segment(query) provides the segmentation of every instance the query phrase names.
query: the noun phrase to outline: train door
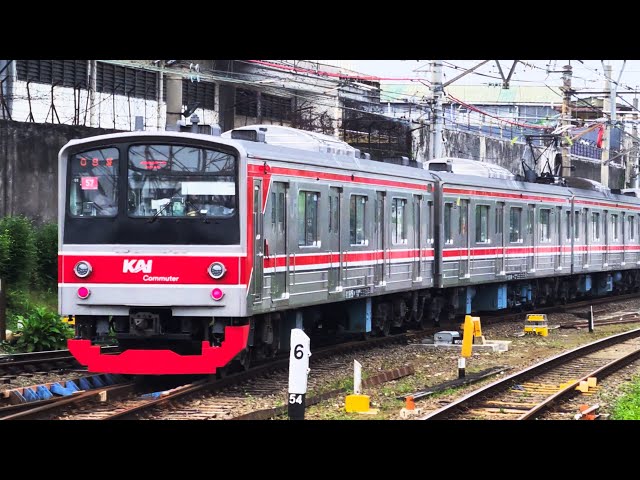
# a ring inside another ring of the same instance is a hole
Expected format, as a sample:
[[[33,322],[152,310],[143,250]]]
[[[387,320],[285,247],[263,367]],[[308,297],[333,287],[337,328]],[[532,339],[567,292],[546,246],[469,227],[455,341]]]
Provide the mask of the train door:
[[[536,236],[536,230],[534,221],[536,213],[536,207],[532,204],[527,205],[526,226],[526,235],[525,239],[526,245],[530,245],[532,253],[527,256],[527,271],[531,272],[535,272],[536,264],[537,245]]]
[[[555,270],[559,270],[562,265],[562,248],[563,244],[562,225],[562,218],[563,220],[562,211],[562,207],[556,207],[556,230],[557,252],[555,256]]]
[[[341,202],[342,198],[342,188],[338,187],[331,187],[329,195],[329,225],[328,227],[329,241],[330,268],[329,273],[329,293],[339,290],[342,273],[342,265],[343,259],[341,254],[340,235]]]
[[[590,223],[589,214],[589,209],[583,209],[584,239],[584,262],[583,266],[589,266],[591,258],[591,251],[590,247],[591,237],[589,234],[589,227]]]
[[[287,194],[288,184],[281,182],[273,182],[272,189],[272,197],[275,201],[275,223],[272,230],[272,237],[269,242],[270,254],[274,259],[273,263],[276,268],[273,274],[271,284],[271,297],[272,301],[280,301],[288,299],[287,290],[289,271],[289,259],[287,255]]]
[[[459,229],[458,242],[461,252],[459,264],[459,279],[470,278],[469,266],[470,256],[469,219],[469,199],[461,199],[460,204]]]
[[[262,206],[262,179],[254,179],[253,190],[253,211],[254,239],[254,260],[253,296],[253,303],[258,304],[262,303],[264,249],[263,221]]]
[[[604,229],[604,236],[602,260],[602,267],[607,267],[609,262],[609,246],[613,243],[614,239],[613,231],[609,223],[612,216],[606,209],[603,213]]]
[[[504,220],[505,202],[496,202],[495,221],[495,235],[496,255],[496,259],[495,263],[496,267],[495,273],[498,275],[504,275],[505,271],[505,262],[506,252],[504,228]]]
[[[422,195],[414,195],[414,220],[413,224],[414,238],[414,252],[413,259],[414,257],[413,268],[413,279],[416,280],[421,277],[422,240],[422,226],[423,222],[422,215]]]
[[[385,230],[386,226],[385,219],[385,192],[377,192],[375,207],[374,230],[375,245],[374,248],[377,251],[376,258],[381,258],[382,262],[376,260],[374,276],[374,283],[377,285],[383,284],[385,277],[386,256],[387,258],[385,239]]]

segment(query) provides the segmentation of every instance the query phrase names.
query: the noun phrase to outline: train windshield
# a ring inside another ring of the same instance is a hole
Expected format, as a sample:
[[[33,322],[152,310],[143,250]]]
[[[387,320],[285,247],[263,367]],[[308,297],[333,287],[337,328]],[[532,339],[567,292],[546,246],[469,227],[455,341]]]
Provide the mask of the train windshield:
[[[180,217],[202,216],[224,218],[233,216],[236,212],[236,191],[237,159],[233,154],[194,146],[151,144],[130,146],[128,150],[128,215],[132,217],[155,217],[159,216]]]
[[[69,201],[70,214],[75,217],[91,216],[96,217],[113,217],[117,214],[118,196],[118,171],[119,151],[115,148],[104,148],[84,152],[74,155],[70,159],[70,171],[71,177]]]

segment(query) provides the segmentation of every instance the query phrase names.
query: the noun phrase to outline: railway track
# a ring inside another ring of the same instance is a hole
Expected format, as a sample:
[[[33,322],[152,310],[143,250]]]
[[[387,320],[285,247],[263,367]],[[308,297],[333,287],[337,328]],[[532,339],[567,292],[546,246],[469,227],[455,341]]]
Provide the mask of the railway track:
[[[19,419],[80,420],[108,420],[140,418],[161,419],[190,419],[233,418],[232,412],[237,410],[247,403],[247,398],[274,394],[287,387],[289,357],[259,365],[247,371],[234,374],[218,380],[206,379],[152,395],[139,396],[135,394],[131,384],[122,385],[119,389],[114,388],[82,393],[77,396],[29,409],[25,405],[24,410],[0,419],[15,420]],[[330,363],[319,364],[320,360],[336,355],[354,351],[376,348],[394,343],[404,343],[417,336],[424,336],[427,331],[404,333],[390,336],[340,344],[321,348],[313,352],[311,359],[312,368],[316,371],[330,371],[336,366]],[[252,408],[249,404],[240,414],[249,413]],[[314,383],[311,378],[308,385],[313,389]]]
[[[26,353],[20,353],[4,355],[0,355],[0,383],[8,383],[13,379],[19,376],[24,375],[44,374],[53,371],[63,370],[81,367],[69,351],[70,350],[60,350]],[[120,350],[118,347],[102,347],[102,352],[107,353],[114,353]]]
[[[479,389],[421,418],[425,420],[442,419],[492,419],[526,420],[537,418],[563,398],[576,394],[576,387],[589,377],[601,378],[623,367],[640,357],[640,329],[636,329],[603,339],[574,349],[546,360],[524,370]]]

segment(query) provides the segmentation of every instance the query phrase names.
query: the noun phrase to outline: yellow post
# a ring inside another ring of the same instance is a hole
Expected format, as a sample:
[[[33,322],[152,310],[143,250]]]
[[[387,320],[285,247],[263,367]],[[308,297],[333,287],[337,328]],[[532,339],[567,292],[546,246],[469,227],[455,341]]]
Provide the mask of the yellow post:
[[[472,351],[472,345],[474,330],[474,323],[472,319],[474,318],[469,315],[466,315],[463,330],[463,337],[461,353],[461,357],[471,357]]]

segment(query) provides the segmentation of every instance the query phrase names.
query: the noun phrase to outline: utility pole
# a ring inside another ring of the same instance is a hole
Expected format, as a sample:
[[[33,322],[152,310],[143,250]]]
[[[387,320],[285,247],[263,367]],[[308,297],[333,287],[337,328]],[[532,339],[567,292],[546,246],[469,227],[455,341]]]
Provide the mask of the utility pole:
[[[639,149],[640,145],[638,141],[638,128],[637,124],[638,120],[638,99],[637,97],[633,99],[633,106],[634,110],[633,113],[632,136],[632,154],[630,157],[630,162],[633,162],[632,168],[632,172],[630,176],[629,183],[630,188],[640,188],[640,154]]]
[[[182,77],[180,74],[170,73],[167,76],[167,87],[166,104],[167,108],[166,117],[166,130],[179,130],[178,121],[181,119],[183,102],[182,101]]]
[[[563,85],[562,89],[564,94],[563,98],[562,113],[562,125],[567,126],[571,125],[571,107],[570,103],[572,90],[571,91],[572,79],[572,69],[571,65],[565,65],[563,68]],[[567,177],[571,176],[571,163],[570,146],[569,142],[562,140],[562,170],[559,175],[562,177]],[[569,134],[567,128],[567,135]]]
[[[430,159],[439,158],[443,156],[442,133],[443,135],[443,110],[442,105],[443,97],[442,72],[442,61],[435,60],[431,62],[432,74],[431,88],[433,96],[433,106],[432,113],[433,117],[432,124],[431,152]]]
[[[614,121],[615,111],[615,95],[613,98],[613,106],[611,103],[611,93],[612,95],[611,80],[612,68],[610,64],[604,65],[605,81],[605,91],[610,96],[603,99],[603,117],[606,111],[611,111],[611,116],[610,120],[606,125],[603,142],[603,148],[601,160],[601,178],[600,182],[607,188],[609,185],[609,165],[611,138],[612,121]]]

